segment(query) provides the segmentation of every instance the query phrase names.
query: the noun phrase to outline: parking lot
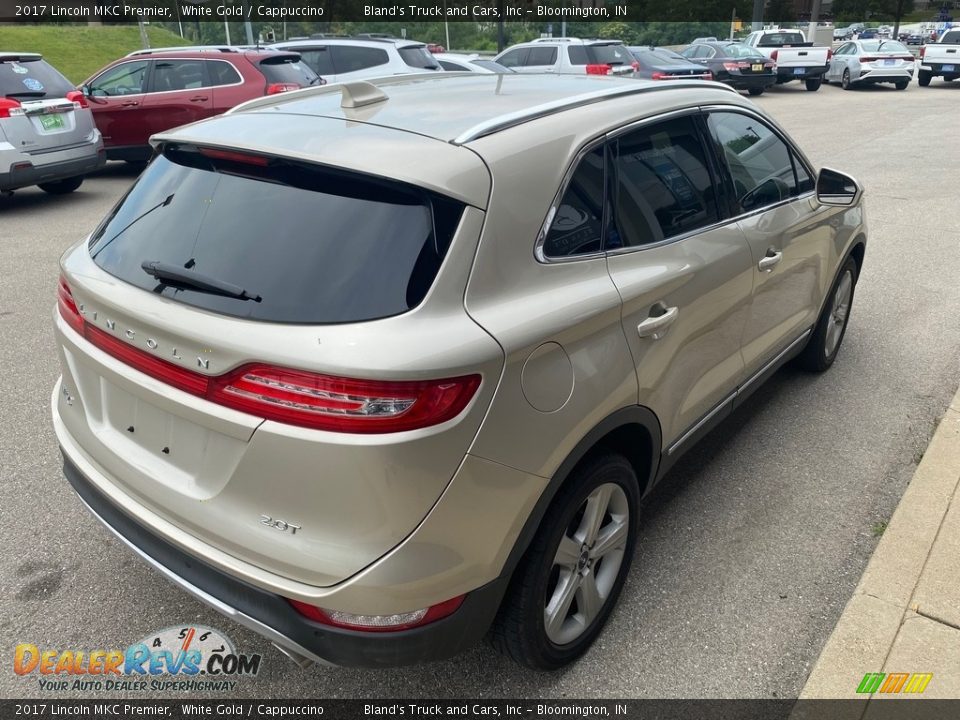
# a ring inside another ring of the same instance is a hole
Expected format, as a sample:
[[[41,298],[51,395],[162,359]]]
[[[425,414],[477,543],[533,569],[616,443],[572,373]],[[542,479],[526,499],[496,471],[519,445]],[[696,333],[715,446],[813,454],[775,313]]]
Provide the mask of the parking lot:
[[[17,643],[28,642],[52,649],[121,648],[163,628],[198,623],[223,630],[242,652],[263,654],[260,675],[240,681],[234,695],[266,697],[543,697],[570,698],[677,697],[796,697],[847,600],[960,378],[960,292],[960,223],[952,193],[960,157],[956,128],[960,84],[934,80],[930,88],[881,86],[845,92],[830,84],[811,94],[796,82],[771,89],[756,101],[787,129],[815,164],[850,172],[864,184],[870,234],[864,268],[842,352],[830,372],[816,377],[787,368],[757,392],[742,409],[684,458],[652,496],[644,512],[636,559],[619,605],[604,633],[582,661],[554,675],[523,670],[484,645],[446,663],[376,672],[322,667],[300,670],[262,639],[195,601],[136,558],[89,515],[64,481],[49,415],[49,396],[58,372],[51,330],[59,254],[90,231],[136,177],[131,167],[114,162],[70,196],[54,197],[31,187],[0,199],[0,321],[4,420],[0,433],[0,541],[7,550],[0,557],[0,646],[8,657]],[[7,697],[41,696],[36,677],[21,678],[0,672],[0,694]]]

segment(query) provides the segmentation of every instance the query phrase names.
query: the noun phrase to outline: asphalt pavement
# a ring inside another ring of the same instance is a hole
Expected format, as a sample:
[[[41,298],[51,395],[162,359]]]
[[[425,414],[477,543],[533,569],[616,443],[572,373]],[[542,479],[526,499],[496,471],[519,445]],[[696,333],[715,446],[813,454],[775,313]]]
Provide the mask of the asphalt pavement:
[[[58,371],[51,329],[59,254],[91,230],[136,177],[128,167],[114,162],[70,197],[52,197],[30,188],[0,200],[0,343],[2,415],[0,454],[0,697],[41,696],[37,676],[19,677],[11,671],[14,645],[27,642],[59,650],[121,648],[163,628],[199,623],[223,630],[242,652],[263,654],[261,674],[237,683],[236,697],[479,697],[483,698],[796,697],[855,587],[960,378],[960,252],[960,220],[953,195],[960,159],[955,129],[960,84],[935,80],[929,88],[871,88],[847,92],[830,85],[813,94],[796,83],[772,89],[758,100],[792,135],[815,164],[850,172],[864,184],[870,233],[866,258],[842,352],[830,372],[816,377],[788,368],[779,373],[677,466],[648,503],[632,572],[610,624],[584,660],[561,672],[546,675],[519,668],[483,644],[450,662],[377,672],[317,667],[300,670],[262,639],[202,605],[166,581],[117,542],[88,514],[64,481],[49,417],[49,396]]]

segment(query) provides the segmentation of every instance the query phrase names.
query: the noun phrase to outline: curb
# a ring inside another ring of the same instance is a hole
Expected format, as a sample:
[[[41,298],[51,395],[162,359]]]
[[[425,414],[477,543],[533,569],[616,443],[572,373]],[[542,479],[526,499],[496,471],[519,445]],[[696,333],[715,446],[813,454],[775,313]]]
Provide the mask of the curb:
[[[945,412],[859,583],[814,666],[800,695],[800,699],[825,698],[863,700],[846,709],[844,716],[860,718],[872,695],[857,694],[856,689],[865,673],[885,670],[896,640],[907,627],[913,628],[919,624],[935,624],[936,612],[925,613],[929,606],[930,592],[917,592],[952,501],[960,486],[960,393],[959,389]],[[960,678],[940,675],[947,684],[946,695],[935,693],[941,697],[960,697]],[[956,635],[956,643],[960,648],[960,629],[945,624],[936,626]],[[931,672],[933,667],[896,667],[907,672]],[[915,652],[918,663],[927,659]],[[934,595],[933,600],[944,600],[941,593]]]

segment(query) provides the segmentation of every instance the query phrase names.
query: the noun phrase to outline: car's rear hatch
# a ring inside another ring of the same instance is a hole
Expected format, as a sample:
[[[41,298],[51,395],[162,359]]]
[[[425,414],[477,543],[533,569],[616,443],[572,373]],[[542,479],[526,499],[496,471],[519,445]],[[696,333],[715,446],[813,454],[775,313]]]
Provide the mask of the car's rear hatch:
[[[0,52],[0,130],[10,144],[23,153],[41,156],[47,152],[66,149],[88,142],[93,129],[92,114],[87,110],[82,110],[79,102],[67,98],[67,94],[76,90],[63,76],[36,54]],[[42,164],[41,158],[35,164]]]
[[[120,506],[159,533],[166,522],[187,534],[186,548],[217,562],[213,550],[280,577],[315,586],[329,586],[349,577],[397,545],[427,514],[456,471],[478,427],[502,367],[501,348],[466,315],[461,301],[483,214],[460,197],[444,196],[412,181],[419,171],[406,158],[429,156],[452,174],[489,176],[472,152],[408,133],[320,118],[246,114],[226,117],[170,137],[164,150],[90,239],[63,256],[64,309],[56,322],[63,366],[62,390],[55,401],[64,449],[98,470],[91,479]],[[330,166],[203,144],[204,131],[224,142],[238,123],[267,148],[270,134],[288,134],[286,140]],[[379,167],[396,167],[402,179],[343,170],[345,153],[362,164],[365,155],[352,147],[379,148]]]
[[[635,71],[634,60],[626,47],[619,41],[594,41],[584,45],[589,65],[610,66],[609,75],[631,76]]]

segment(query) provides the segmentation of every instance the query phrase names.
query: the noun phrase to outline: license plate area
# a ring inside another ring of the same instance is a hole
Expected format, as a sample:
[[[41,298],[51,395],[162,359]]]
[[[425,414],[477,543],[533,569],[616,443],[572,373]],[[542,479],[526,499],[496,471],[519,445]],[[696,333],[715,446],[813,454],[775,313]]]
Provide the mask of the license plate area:
[[[59,113],[54,113],[50,114],[43,114],[36,117],[41,132],[46,133],[56,132],[64,129],[66,125],[63,114]]]
[[[752,64],[750,69],[754,72],[762,72],[763,70],[763,65],[761,64]]]
[[[794,70],[794,74],[797,75],[802,75],[806,73],[806,68],[795,68]]]
[[[942,67],[942,71],[947,72],[953,72],[955,69],[955,65],[951,64],[947,65],[943,65]]]
[[[882,63],[886,66],[891,66],[896,65],[897,61],[896,59],[885,59]]]

